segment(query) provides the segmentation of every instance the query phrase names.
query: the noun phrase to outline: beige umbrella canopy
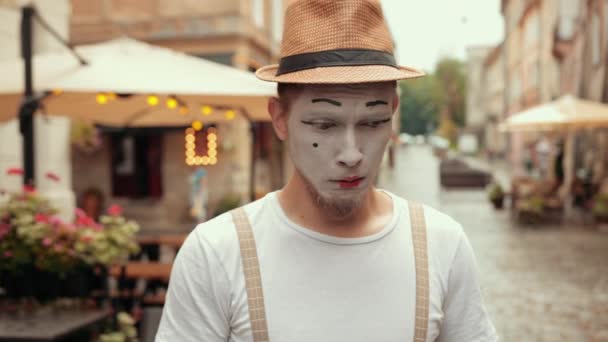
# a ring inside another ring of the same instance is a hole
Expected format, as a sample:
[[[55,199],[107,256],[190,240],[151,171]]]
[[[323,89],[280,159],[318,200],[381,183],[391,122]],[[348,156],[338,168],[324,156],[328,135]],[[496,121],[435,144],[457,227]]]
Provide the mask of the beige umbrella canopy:
[[[47,91],[51,93],[42,103],[45,112],[51,115],[59,115],[82,119],[109,126],[186,126],[197,120],[204,122],[218,122],[230,120],[239,115],[254,121],[270,121],[267,111],[267,98],[276,94],[276,86],[259,80],[251,73],[126,38],[122,38],[103,43],[77,47],[76,51],[88,61],[88,65],[83,66],[70,54],[39,55],[34,58],[34,87],[37,92]],[[23,90],[22,60],[0,63],[0,74],[10,76],[0,79],[0,122],[16,117]]]
[[[580,99],[570,95],[566,95],[556,100],[542,105],[537,106],[511,116],[501,124],[501,129],[509,131],[544,130],[553,130],[562,128],[597,127],[608,127],[608,105],[601,103]]]

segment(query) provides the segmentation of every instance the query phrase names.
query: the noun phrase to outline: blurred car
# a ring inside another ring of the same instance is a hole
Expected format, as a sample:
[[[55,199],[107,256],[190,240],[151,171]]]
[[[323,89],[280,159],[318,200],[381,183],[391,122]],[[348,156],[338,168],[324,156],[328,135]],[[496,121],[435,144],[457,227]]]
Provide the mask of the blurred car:
[[[439,149],[448,149],[450,145],[449,140],[437,135],[433,135],[429,137],[429,144],[433,147]]]
[[[411,135],[406,133],[403,133],[399,134],[399,140],[400,144],[405,145],[412,144],[414,141],[414,137]]]
[[[474,154],[477,152],[478,148],[478,141],[476,136],[472,134],[464,134],[459,137],[458,144],[458,150],[464,154]]]

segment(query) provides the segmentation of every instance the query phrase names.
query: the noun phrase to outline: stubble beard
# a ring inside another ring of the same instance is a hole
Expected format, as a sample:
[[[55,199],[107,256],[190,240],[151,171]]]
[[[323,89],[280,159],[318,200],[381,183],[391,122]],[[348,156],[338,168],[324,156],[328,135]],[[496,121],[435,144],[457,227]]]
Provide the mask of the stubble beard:
[[[300,172],[301,177],[309,194],[312,199],[315,206],[319,209],[334,217],[341,219],[351,217],[362,205],[364,196],[360,194],[353,194],[352,196],[339,198],[325,198],[304,175]]]

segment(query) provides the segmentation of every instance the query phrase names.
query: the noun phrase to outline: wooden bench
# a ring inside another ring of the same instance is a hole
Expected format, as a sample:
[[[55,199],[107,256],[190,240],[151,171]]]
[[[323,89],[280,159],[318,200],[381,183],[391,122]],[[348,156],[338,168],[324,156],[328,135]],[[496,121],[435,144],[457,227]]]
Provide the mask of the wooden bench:
[[[172,264],[163,264],[155,262],[145,262],[131,261],[123,265],[116,265],[111,267],[109,273],[112,276],[117,278],[123,276],[129,279],[161,280],[168,281],[170,277],[172,266]]]

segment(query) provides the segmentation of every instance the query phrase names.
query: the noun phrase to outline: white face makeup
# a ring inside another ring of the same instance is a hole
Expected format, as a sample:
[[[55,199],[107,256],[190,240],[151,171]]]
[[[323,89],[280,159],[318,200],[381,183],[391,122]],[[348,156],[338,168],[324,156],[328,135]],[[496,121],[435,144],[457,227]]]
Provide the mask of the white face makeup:
[[[318,206],[333,210],[336,215],[347,216],[360,206],[376,175],[392,130],[393,104],[395,93],[393,85],[375,85],[367,87],[353,88],[340,86],[319,88],[313,87],[303,89],[292,102],[287,124],[288,131],[287,142],[291,156],[296,168],[307,184],[310,191]]]

